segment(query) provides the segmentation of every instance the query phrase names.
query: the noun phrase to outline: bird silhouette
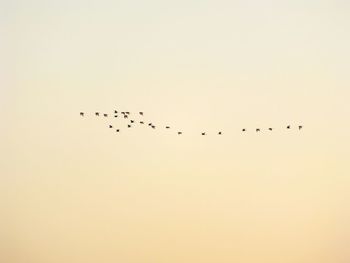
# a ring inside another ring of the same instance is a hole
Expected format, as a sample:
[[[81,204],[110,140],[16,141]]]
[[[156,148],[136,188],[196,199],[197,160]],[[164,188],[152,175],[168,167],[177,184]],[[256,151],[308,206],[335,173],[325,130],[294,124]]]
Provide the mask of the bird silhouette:
[[[154,125],[150,126],[154,129],[157,127]]]
[[[144,122],[142,121],[140,121],[140,124],[144,124]]]
[[[121,112],[121,114],[125,115],[125,112]]]
[[[130,115],[130,112],[124,112],[128,115]]]
[[[133,126],[129,125],[128,124],[128,128],[131,128]]]
[[[131,123],[134,123],[134,120],[130,120]]]
[[[292,127],[289,125],[288,124],[287,129],[290,129]]]
[[[258,128],[257,127],[256,132],[260,132],[260,129]]]
[[[95,112],[95,115],[98,116],[100,115],[99,112]]]
[[[299,131],[300,130],[304,127],[300,125],[299,127]]]
[[[84,116],[84,112],[80,112],[80,116]]]
[[[143,116],[143,112],[139,112],[140,115]]]
[[[108,117],[108,114],[104,114],[104,117]]]
[[[115,131],[119,133],[121,131],[119,129],[115,129],[117,130]]]
[[[170,129],[170,126],[166,126],[166,129]]]
[[[116,110],[113,112],[116,114],[119,112]]]
[[[124,115],[124,119],[127,119],[128,117],[128,115]]]
[[[204,132],[201,133],[203,136],[207,134]]]
[[[149,123],[148,126],[152,126],[152,123]]]
[[[119,116],[117,115],[113,116],[116,118]]]
[[[178,135],[182,135],[182,132],[178,132]]]
[[[219,133],[218,131],[218,135],[222,135],[222,134],[221,130]]]
[[[247,131],[245,130],[247,129],[242,129],[243,132]]]
[[[274,130],[272,129],[274,128],[269,128],[270,131]]]
[[[111,125],[109,125],[109,128],[113,128],[113,126]]]

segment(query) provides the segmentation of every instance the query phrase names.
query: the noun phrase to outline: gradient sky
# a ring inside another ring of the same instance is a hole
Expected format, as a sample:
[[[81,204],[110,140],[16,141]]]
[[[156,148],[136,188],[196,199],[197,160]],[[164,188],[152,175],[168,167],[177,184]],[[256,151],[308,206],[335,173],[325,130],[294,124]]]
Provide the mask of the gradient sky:
[[[0,0],[0,106],[2,121],[0,133],[0,262],[13,263],[166,263],[233,263],[346,263],[350,262],[350,158],[350,74],[350,2],[345,0],[283,0],[149,1]],[[186,132],[182,137],[164,130],[136,129],[117,135],[106,127],[110,122],[88,115],[95,111],[110,112],[115,109],[129,111],[145,111],[145,118],[163,125],[169,124]],[[274,132],[241,134],[240,128],[276,127]],[[203,129],[211,133],[224,130],[224,136],[197,136]],[[283,129],[288,123],[294,127],[300,123],[306,126],[302,132]],[[88,117],[80,118],[79,111],[87,112]]]

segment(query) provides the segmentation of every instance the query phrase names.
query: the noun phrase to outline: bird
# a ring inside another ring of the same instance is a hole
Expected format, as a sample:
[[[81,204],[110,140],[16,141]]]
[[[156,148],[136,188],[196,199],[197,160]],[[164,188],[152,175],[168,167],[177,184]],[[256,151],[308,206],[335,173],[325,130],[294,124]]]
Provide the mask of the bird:
[[[140,121],[140,124],[144,124],[144,122],[142,121]]]
[[[128,124],[128,128],[131,128],[133,126],[129,125]]]
[[[256,132],[260,132],[260,129],[258,128],[257,127]]]
[[[272,129],[274,128],[269,128],[270,131],[274,130]]]
[[[124,115],[124,119],[127,119],[128,117],[128,115]]]
[[[299,127],[299,131],[300,130],[304,127],[300,125]]]
[[[164,128],[169,129],[170,129],[170,126],[167,126]]]
[[[130,120],[131,123],[134,123],[134,120]]]
[[[116,110],[113,112],[116,114],[119,112]]]
[[[98,116],[99,116],[99,112],[95,112],[95,115]]]
[[[128,115],[131,113],[129,112],[124,112]]]
[[[143,112],[139,112],[140,115],[143,116]]]
[[[222,135],[222,134],[221,130],[219,133],[218,131],[218,135]]]
[[[125,115],[125,112],[121,112],[121,114]]]
[[[178,132],[178,135],[182,135],[182,132]]]
[[[103,113],[104,117],[108,117],[108,114],[104,114]]]
[[[245,130],[247,129],[242,129],[243,132],[247,131]]]
[[[121,131],[119,129],[115,129],[117,130],[115,131],[119,133]]]
[[[150,126],[154,129],[157,127],[154,125]]]
[[[80,116],[84,116],[84,112],[80,112]]]
[[[290,129],[292,127],[289,125],[288,124],[287,129]]]
[[[203,135],[206,135],[206,133],[204,132],[200,133]]]
[[[149,123],[148,126],[152,126],[152,123]]]
[[[113,116],[116,118],[119,116],[117,115]]]
[[[109,125],[109,128],[113,128],[113,126],[111,125]]]

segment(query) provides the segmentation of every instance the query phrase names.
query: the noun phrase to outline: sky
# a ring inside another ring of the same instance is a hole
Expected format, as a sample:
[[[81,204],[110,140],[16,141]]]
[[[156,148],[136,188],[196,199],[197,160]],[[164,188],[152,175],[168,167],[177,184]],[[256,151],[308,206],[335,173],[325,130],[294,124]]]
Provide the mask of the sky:
[[[350,2],[343,0],[283,0],[149,1],[0,0],[0,107],[2,120],[0,127],[0,262],[15,263],[92,263],[97,262],[150,263],[219,262],[262,263],[348,263],[350,259],[348,247],[350,240],[350,125],[349,120]],[[93,116],[95,111],[110,113],[114,111],[144,112],[144,119],[157,125],[156,131],[139,126],[126,131],[124,121]],[[109,124],[121,128],[120,135],[107,128]],[[185,132],[182,136],[175,135],[178,130]],[[263,131],[258,134],[253,131],[258,127]],[[301,131],[296,130],[298,125],[305,126]],[[82,110],[86,113],[85,117],[78,116]],[[199,136],[205,130],[208,136]],[[220,129],[222,136],[215,135]]]

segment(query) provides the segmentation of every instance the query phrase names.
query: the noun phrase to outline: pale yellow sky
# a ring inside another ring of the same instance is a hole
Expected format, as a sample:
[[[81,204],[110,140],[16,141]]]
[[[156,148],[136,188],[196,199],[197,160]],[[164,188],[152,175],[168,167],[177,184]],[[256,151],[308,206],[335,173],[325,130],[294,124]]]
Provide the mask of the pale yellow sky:
[[[99,262],[144,263],[225,262],[256,263],[348,263],[350,259],[348,248],[350,241],[350,167],[349,80],[350,42],[350,5],[346,0],[246,1],[140,1],[17,0],[0,2],[0,109],[3,114],[0,135],[0,263],[89,263]],[[111,112],[115,109],[135,112],[144,111],[146,120],[178,128],[186,133],[181,137],[163,130],[135,129],[117,135],[107,128],[110,121],[89,116],[81,119],[79,112]],[[257,135],[252,132],[242,135],[240,128],[276,127],[275,132]],[[284,126],[301,124],[306,125],[302,133],[296,130],[286,131]],[[223,136],[197,136],[203,130],[210,132],[225,131]]]

